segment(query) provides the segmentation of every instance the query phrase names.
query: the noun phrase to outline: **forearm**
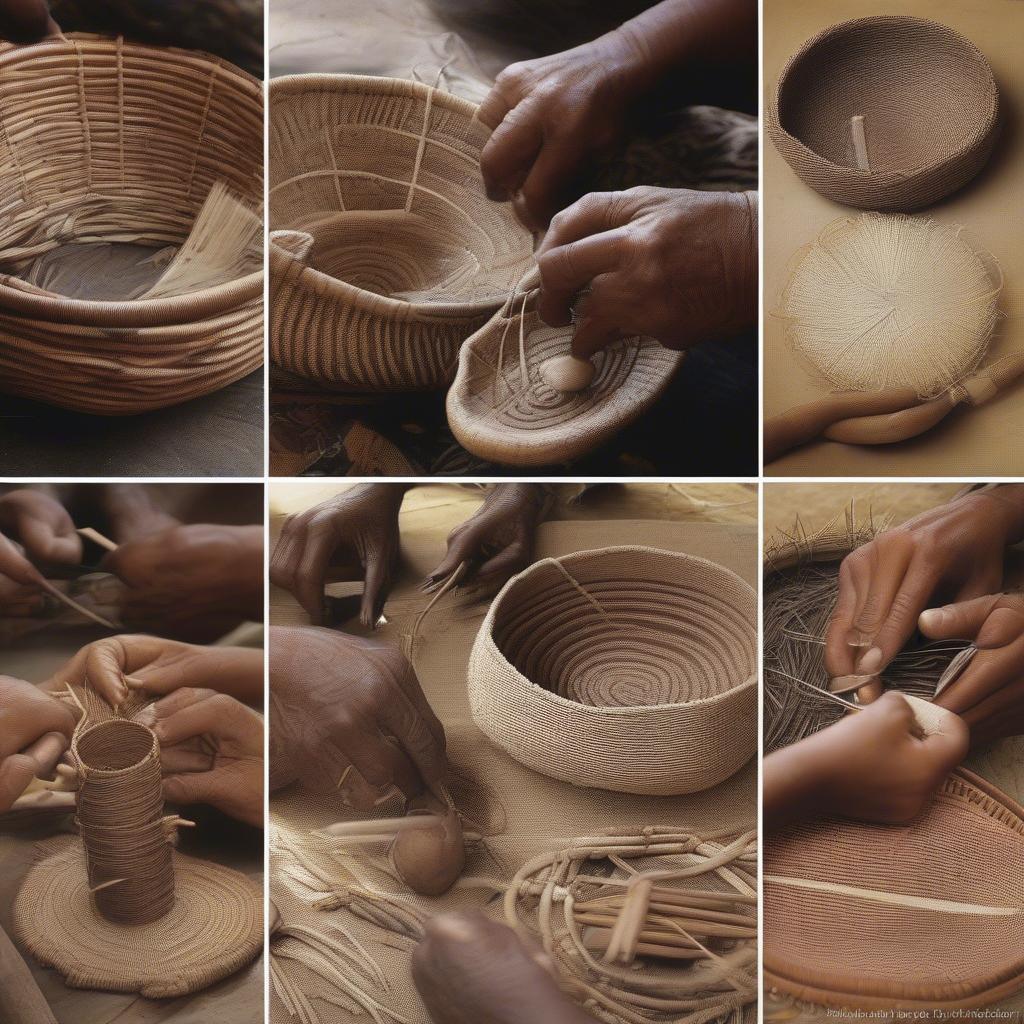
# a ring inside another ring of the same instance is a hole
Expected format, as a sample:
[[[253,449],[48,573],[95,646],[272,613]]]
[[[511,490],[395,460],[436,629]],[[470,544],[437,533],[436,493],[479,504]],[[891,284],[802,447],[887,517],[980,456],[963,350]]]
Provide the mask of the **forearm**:
[[[240,610],[250,621],[262,621],[264,610],[264,536],[263,525],[231,528],[235,534],[238,547],[239,587]]]
[[[739,63],[756,59],[757,37],[757,4],[749,0],[664,0],[614,30],[631,43],[637,55],[637,76],[648,88],[689,62],[708,63]]]
[[[771,833],[797,821],[815,817],[821,812],[821,799],[816,777],[805,755],[806,740],[768,755],[762,765],[763,817],[765,833]]]

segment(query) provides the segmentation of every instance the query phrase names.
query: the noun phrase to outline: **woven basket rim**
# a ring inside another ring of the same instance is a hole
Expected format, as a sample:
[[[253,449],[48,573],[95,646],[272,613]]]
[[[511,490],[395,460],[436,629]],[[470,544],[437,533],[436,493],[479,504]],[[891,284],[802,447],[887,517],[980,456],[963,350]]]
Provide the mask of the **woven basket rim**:
[[[939,1009],[973,1008],[990,1005],[1020,990],[1024,985],[1024,958],[1020,961],[1022,972],[996,981],[990,988],[947,999],[884,996],[859,993],[846,977],[840,978],[835,988],[825,988],[816,983],[803,982],[787,973],[788,959],[771,954],[766,946],[764,953],[764,981],[767,988],[815,1005],[843,1009],[880,1009],[889,1010],[922,1008]],[[987,799],[999,804],[1020,820],[1020,826],[1012,830],[1024,836],[1024,806],[983,778],[967,768],[960,766],[950,773],[943,785],[948,788],[951,780],[960,780],[975,788]]]
[[[765,112],[765,128],[771,136],[784,139],[810,161],[844,179],[844,183],[857,182],[870,182],[882,185],[902,183],[922,175],[935,173],[981,147],[992,135],[998,123],[999,111],[998,87],[989,61],[978,47],[966,36],[942,22],[910,15],[873,15],[844,21],[826,27],[807,40],[789,57],[780,74]],[[982,121],[977,124],[973,133],[942,161],[897,171],[877,172],[835,163],[809,148],[782,125],[779,116],[779,99],[793,69],[823,42],[867,26],[887,24],[915,24],[941,31],[973,55],[979,66],[985,70],[991,86],[989,107]]]
[[[152,730],[138,722],[128,719],[112,718],[90,725],[74,734],[72,740],[70,750],[82,768],[91,776],[103,777],[120,775],[151,760],[159,755],[159,742]],[[121,768],[105,769],[87,765],[79,751],[80,742],[98,731],[113,728],[121,728],[126,726],[149,737],[150,744],[145,754],[132,764]]]
[[[755,621],[752,627],[756,634],[756,614],[757,592],[748,582],[732,570],[713,561],[699,556],[643,545],[615,545],[602,548],[582,550],[561,556],[538,559],[526,569],[509,579],[492,602],[482,625],[480,635],[490,653],[501,661],[531,695],[556,707],[570,709],[575,713],[601,720],[612,718],[637,719],[656,713],[705,708],[733,698],[739,693],[758,684],[757,664],[747,678],[714,695],[689,701],[654,704],[619,706],[597,706],[580,703],[561,696],[527,678],[510,662],[494,640],[493,625],[497,610],[514,584],[551,562],[570,563],[597,556],[631,553],[641,553],[667,557],[672,560],[711,568],[736,585],[749,591],[755,605]]]
[[[264,273],[262,268],[232,282],[196,291],[187,295],[161,299],[116,301],[89,300],[33,294],[11,286],[0,279],[0,311],[24,315],[46,322],[57,322],[65,326],[109,328],[141,328],[177,325],[211,317],[262,296]],[[57,51],[64,53],[84,43],[91,54],[146,53],[165,59],[169,57],[216,65],[236,78],[262,104],[262,85],[254,76],[220,57],[202,51],[132,42],[123,37],[86,33],[68,33],[64,39],[52,38],[25,46],[0,44],[0,75],[8,64],[29,62]]]
[[[488,314],[497,308],[494,298],[460,302],[414,302],[375,293],[343,281],[307,265],[275,242],[271,236],[269,243],[271,265],[276,273],[290,273],[292,287],[301,287],[322,296],[333,296],[359,308],[404,318],[428,320]],[[288,75],[270,79],[267,90],[268,112],[272,110],[275,99],[285,96],[342,92],[373,96],[390,96],[424,100],[432,94],[432,103],[472,120],[480,108],[471,102],[446,91],[413,80],[343,73],[308,73]]]

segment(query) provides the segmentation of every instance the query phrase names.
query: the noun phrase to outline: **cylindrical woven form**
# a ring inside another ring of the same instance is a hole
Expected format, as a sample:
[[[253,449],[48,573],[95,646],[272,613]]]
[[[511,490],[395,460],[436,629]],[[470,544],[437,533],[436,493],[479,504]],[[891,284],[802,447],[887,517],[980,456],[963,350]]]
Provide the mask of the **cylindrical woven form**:
[[[256,369],[262,362],[262,269],[175,297],[130,299],[106,294],[111,281],[136,274],[158,251],[183,246],[212,187],[219,182],[256,210],[262,203],[262,91],[258,81],[223,61],[206,55],[89,36],[73,36],[29,46],[0,48],[0,390],[73,409],[104,414],[132,414],[175,404],[220,389]],[[45,264],[48,287],[29,281]],[[73,284],[80,288],[74,295],[60,290]]]
[[[126,924],[144,924],[164,916],[174,903],[174,880],[170,840],[162,825],[163,801],[159,745],[153,732],[140,724],[117,719],[91,726],[75,738],[72,747],[81,775],[76,816],[86,853],[88,876],[98,910],[109,920]]]
[[[539,561],[508,582],[490,607],[470,655],[468,689],[473,721],[497,744],[527,767],[575,785],[651,795],[684,794],[712,787],[732,775],[753,755],[757,744],[756,641],[756,593],[733,572],[704,559],[641,546],[621,546]]]
[[[766,115],[766,128],[778,150],[802,180],[827,198],[851,206],[882,211],[911,211],[933,204],[973,179],[990,156],[998,131],[998,90],[989,63],[974,44],[947,26],[925,19],[902,16],[873,16],[833,25],[806,42],[787,62]]]
[[[447,386],[454,376],[459,345],[496,312],[530,264],[532,237],[515,219],[511,204],[488,201],[479,167],[479,154],[489,135],[471,103],[417,82],[356,76],[306,75],[274,79],[270,85],[271,356],[277,366],[328,387],[359,390],[425,390]]]
[[[820,1005],[857,1010],[940,1010],[991,1005],[1024,987],[1024,809],[974,774],[961,770],[948,777],[929,809],[908,826],[873,825],[837,820],[798,825],[770,838],[764,845],[764,983],[771,989]]]
[[[459,354],[458,373],[445,401],[449,425],[460,444],[478,457],[504,465],[543,466],[575,460],[598,448],[643,414],[661,397],[684,357],[647,337],[620,340],[594,356],[595,372],[593,382],[581,392],[559,392],[545,380],[542,367],[547,360],[570,353],[572,328],[551,328],[541,322],[534,308],[537,292],[533,291],[521,301],[512,301],[466,342]]]

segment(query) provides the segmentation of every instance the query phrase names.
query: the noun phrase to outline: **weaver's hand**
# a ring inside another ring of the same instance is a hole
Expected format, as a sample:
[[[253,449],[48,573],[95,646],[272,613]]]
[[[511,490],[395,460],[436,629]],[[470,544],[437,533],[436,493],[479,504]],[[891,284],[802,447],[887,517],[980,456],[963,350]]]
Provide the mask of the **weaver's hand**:
[[[543,511],[545,494],[541,484],[497,484],[489,492],[480,508],[449,535],[447,553],[444,559],[426,578],[425,587],[429,589],[439,584],[452,574],[462,562],[467,564],[460,582],[476,581],[487,587],[498,587],[530,563],[536,531]]]
[[[479,119],[494,131],[481,154],[481,169],[489,196],[494,200],[516,199],[517,214],[534,231],[543,227],[563,204],[580,172],[595,156],[609,152],[621,136],[628,105],[649,86],[644,51],[630,32],[619,30],[567,51],[513,64],[499,74],[492,89],[479,109]]]
[[[82,544],[71,518],[62,504],[44,491],[22,487],[0,496],[0,613],[7,615],[36,613],[43,605],[40,589],[43,575],[33,563],[74,564],[82,558]]]
[[[911,706],[903,696],[891,690],[866,708],[789,747],[769,755],[764,762],[764,802],[766,823],[770,830],[799,819],[833,815],[874,822],[895,823],[908,822],[921,813],[944,778],[968,754],[969,732],[966,723],[950,712],[939,733],[921,738]]]
[[[156,697],[165,695],[182,687],[203,687],[233,696],[247,703],[261,703],[263,688],[263,653],[259,650],[231,647],[207,647],[141,634],[130,634],[101,639],[85,646],[43,685],[47,690],[60,691],[70,684],[80,684],[87,680],[115,709],[134,692]]]
[[[548,959],[542,952],[529,950],[512,929],[475,912],[445,914],[426,921],[423,938],[411,957],[414,983],[435,1024],[520,1024],[523,1020],[536,1024],[595,1024],[594,1019],[574,1005],[556,984],[550,971],[540,964]]]
[[[192,642],[207,642],[219,638],[243,622],[261,620],[263,611],[263,529],[258,526],[244,527],[204,524],[174,527],[125,544],[104,558],[101,568],[118,576],[127,586],[121,610],[122,622],[130,629],[157,633]]]
[[[671,349],[684,349],[710,339],[727,337],[756,323],[757,279],[757,203],[755,193],[719,193],[640,187],[621,192],[588,194],[554,218],[537,255],[542,288],[537,307],[540,317],[551,326],[568,326],[575,303],[576,325],[571,348],[576,356],[585,359],[620,337],[649,335]]]
[[[399,556],[399,535],[398,516],[406,488],[402,485],[385,483],[354,486],[308,510],[288,517],[273,553],[270,568],[270,581],[292,593],[305,609],[313,625],[322,625],[325,613],[324,586],[330,569],[344,566],[354,571],[356,562],[362,567],[365,583],[360,619],[364,626],[373,627],[382,613]]]
[[[69,745],[75,725],[75,717],[71,710],[51,695],[26,682],[6,676],[0,676],[0,813],[7,811],[37,775],[45,775],[52,771],[57,761]]]
[[[186,687],[175,691],[139,713],[135,719],[153,730],[161,744],[164,796],[168,800],[183,804],[207,803],[238,820],[257,827],[263,826],[264,730],[262,716],[231,697],[206,689]]]
[[[997,488],[972,492],[883,533],[848,556],[841,565],[837,603],[826,637],[825,660],[832,676],[880,673],[906,644],[915,631],[920,613],[939,601],[960,602],[1001,590],[1005,549],[1024,535],[1024,485],[1003,485]],[[880,685],[861,690],[861,700],[871,699],[881,691]]]
[[[18,43],[29,43],[38,41],[46,37],[59,34],[60,30],[50,15],[49,9],[45,0],[5,0],[0,6],[0,39]]]
[[[996,594],[922,612],[919,621],[921,633],[934,640],[956,639],[973,641],[978,650],[962,674],[936,700],[937,704],[961,716],[970,728],[972,745],[976,746],[998,738],[1024,734],[1024,597],[1020,594]]]
[[[413,669],[397,648],[379,642],[353,637],[333,630],[306,627],[272,629],[270,647],[271,770],[277,785],[299,778],[310,787],[339,795],[357,809],[368,810],[394,786],[409,798],[428,789],[439,795],[447,771],[444,730],[425,699]]]

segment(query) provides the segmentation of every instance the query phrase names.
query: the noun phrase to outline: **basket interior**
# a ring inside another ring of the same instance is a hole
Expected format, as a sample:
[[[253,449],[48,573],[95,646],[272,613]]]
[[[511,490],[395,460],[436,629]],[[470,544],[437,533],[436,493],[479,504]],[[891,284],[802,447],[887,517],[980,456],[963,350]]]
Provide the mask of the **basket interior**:
[[[126,720],[112,719],[85,730],[76,740],[76,752],[85,767],[95,771],[119,771],[135,767],[143,761],[152,753],[156,741],[153,733],[146,727]]]
[[[851,118],[862,115],[870,167],[873,172],[909,171],[941,162],[984,136],[992,117],[995,96],[989,66],[965,39],[944,26],[921,19],[882,19],[851,24],[822,38],[792,63],[780,87],[778,114],[782,128],[820,156],[839,166],[858,167],[851,134]]]
[[[27,289],[79,299],[124,300],[139,297],[152,286],[189,235],[200,209],[217,181],[256,210],[262,204],[262,107],[260,87],[253,79],[222,62],[203,55],[96,38],[70,36],[69,42],[55,41],[0,53],[0,273],[19,279]]]
[[[316,270],[368,292],[416,303],[479,302],[503,299],[530,265],[532,237],[515,219],[510,204],[488,201],[479,168],[480,149],[488,135],[463,106],[428,90],[391,96],[363,85],[349,85],[341,76],[332,88],[311,85],[272,94],[270,141],[272,170],[270,217],[272,230],[306,231],[314,239],[305,261]]]
[[[929,811],[905,828],[838,821],[796,826],[772,838],[765,851],[765,911],[766,967],[794,984],[834,993],[834,1004],[858,1007],[858,997],[918,998],[938,1002],[955,999],[1024,973],[1024,874],[1006,868],[1024,862],[1024,824],[1010,810],[966,780],[951,775]],[[972,905],[972,912],[911,904],[920,899]],[[855,892],[824,891],[808,887],[807,882],[846,885]],[[895,901],[883,901],[878,893],[892,895]]]
[[[629,548],[586,553],[561,560],[561,567],[550,560],[537,563],[510,585],[496,604],[493,635],[499,651],[526,679],[570,701],[597,707],[648,706],[685,703],[725,692],[747,681],[756,670],[756,596],[739,578],[712,563],[651,549]]]

